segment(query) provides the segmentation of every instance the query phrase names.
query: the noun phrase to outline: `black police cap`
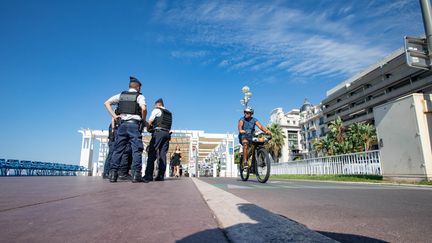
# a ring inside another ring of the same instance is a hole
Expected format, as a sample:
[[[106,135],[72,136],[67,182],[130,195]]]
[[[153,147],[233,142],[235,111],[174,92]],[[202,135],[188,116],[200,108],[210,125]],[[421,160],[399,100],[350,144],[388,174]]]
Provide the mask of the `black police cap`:
[[[162,98],[158,98],[160,99],[156,100],[155,104],[158,103],[164,104],[163,99]]]
[[[141,82],[136,78],[132,76],[130,76],[130,83],[138,83],[141,87]]]

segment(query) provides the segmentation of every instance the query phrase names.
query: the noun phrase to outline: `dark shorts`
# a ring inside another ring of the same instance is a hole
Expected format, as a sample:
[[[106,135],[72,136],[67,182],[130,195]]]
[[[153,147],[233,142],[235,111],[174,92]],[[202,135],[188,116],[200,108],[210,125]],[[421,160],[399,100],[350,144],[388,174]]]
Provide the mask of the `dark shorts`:
[[[246,139],[246,141],[247,139],[250,145],[252,142],[252,134],[247,134],[247,133],[245,134],[239,134],[239,140],[240,144],[242,144],[242,140]]]

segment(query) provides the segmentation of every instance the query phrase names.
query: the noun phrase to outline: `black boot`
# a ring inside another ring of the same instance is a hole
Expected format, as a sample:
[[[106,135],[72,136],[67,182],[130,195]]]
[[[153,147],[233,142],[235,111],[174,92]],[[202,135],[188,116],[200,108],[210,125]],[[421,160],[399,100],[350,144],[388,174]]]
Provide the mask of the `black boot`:
[[[141,174],[141,172],[139,172],[133,171],[132,174],[132,183],[138,183],[143,182]]]
[[[124,181],[132,180],[132,176],[127,173],[120,173],[118,177],[119,180]]]
[[[162,175],[158,175],[155,179],[155,181],[164,181],[164,176]]]
[[[118,176],[118,172],[114,170],[110,170],[109,175],[109,181],[113,183],[116,182],[117,182]]]

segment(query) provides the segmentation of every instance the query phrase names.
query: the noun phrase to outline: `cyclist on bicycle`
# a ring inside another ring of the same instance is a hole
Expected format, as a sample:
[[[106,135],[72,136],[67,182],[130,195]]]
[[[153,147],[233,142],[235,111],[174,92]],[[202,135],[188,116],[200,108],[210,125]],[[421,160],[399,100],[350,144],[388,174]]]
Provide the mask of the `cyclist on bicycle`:
[[[252,138],[255,131],[255,126],[256,126],[262,131],[267,134],[271,135],[271,132],[262,125],[256,118],[252,117],[254,110],[250,107],[246,107],[244,110],[244,116],[240,118],[239,122],[238,123],[239,137],[239,141],[243,146],[243,155],[242,162],[244,166],[244,169],[247,169],[248,165],[248,147],[252,142]]]

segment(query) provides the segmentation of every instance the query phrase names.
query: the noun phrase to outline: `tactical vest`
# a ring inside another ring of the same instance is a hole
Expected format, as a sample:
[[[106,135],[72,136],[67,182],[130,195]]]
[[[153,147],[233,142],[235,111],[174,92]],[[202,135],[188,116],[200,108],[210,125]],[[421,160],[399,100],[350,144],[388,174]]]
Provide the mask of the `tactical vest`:
[[[141,108],[137,102],[137,97],[141,94],[137,92],[133,92],[125,91],[121,93],[117,111],[120,114],[124,114],[137,115],[141,116]]]
[[[162,113],[161,116],[155,118],[153,122],[153,125],[155,129],[158,129],[171,130],[172,122],[172,113],[166,109],[161,108],[157,108],[160,109]]]

